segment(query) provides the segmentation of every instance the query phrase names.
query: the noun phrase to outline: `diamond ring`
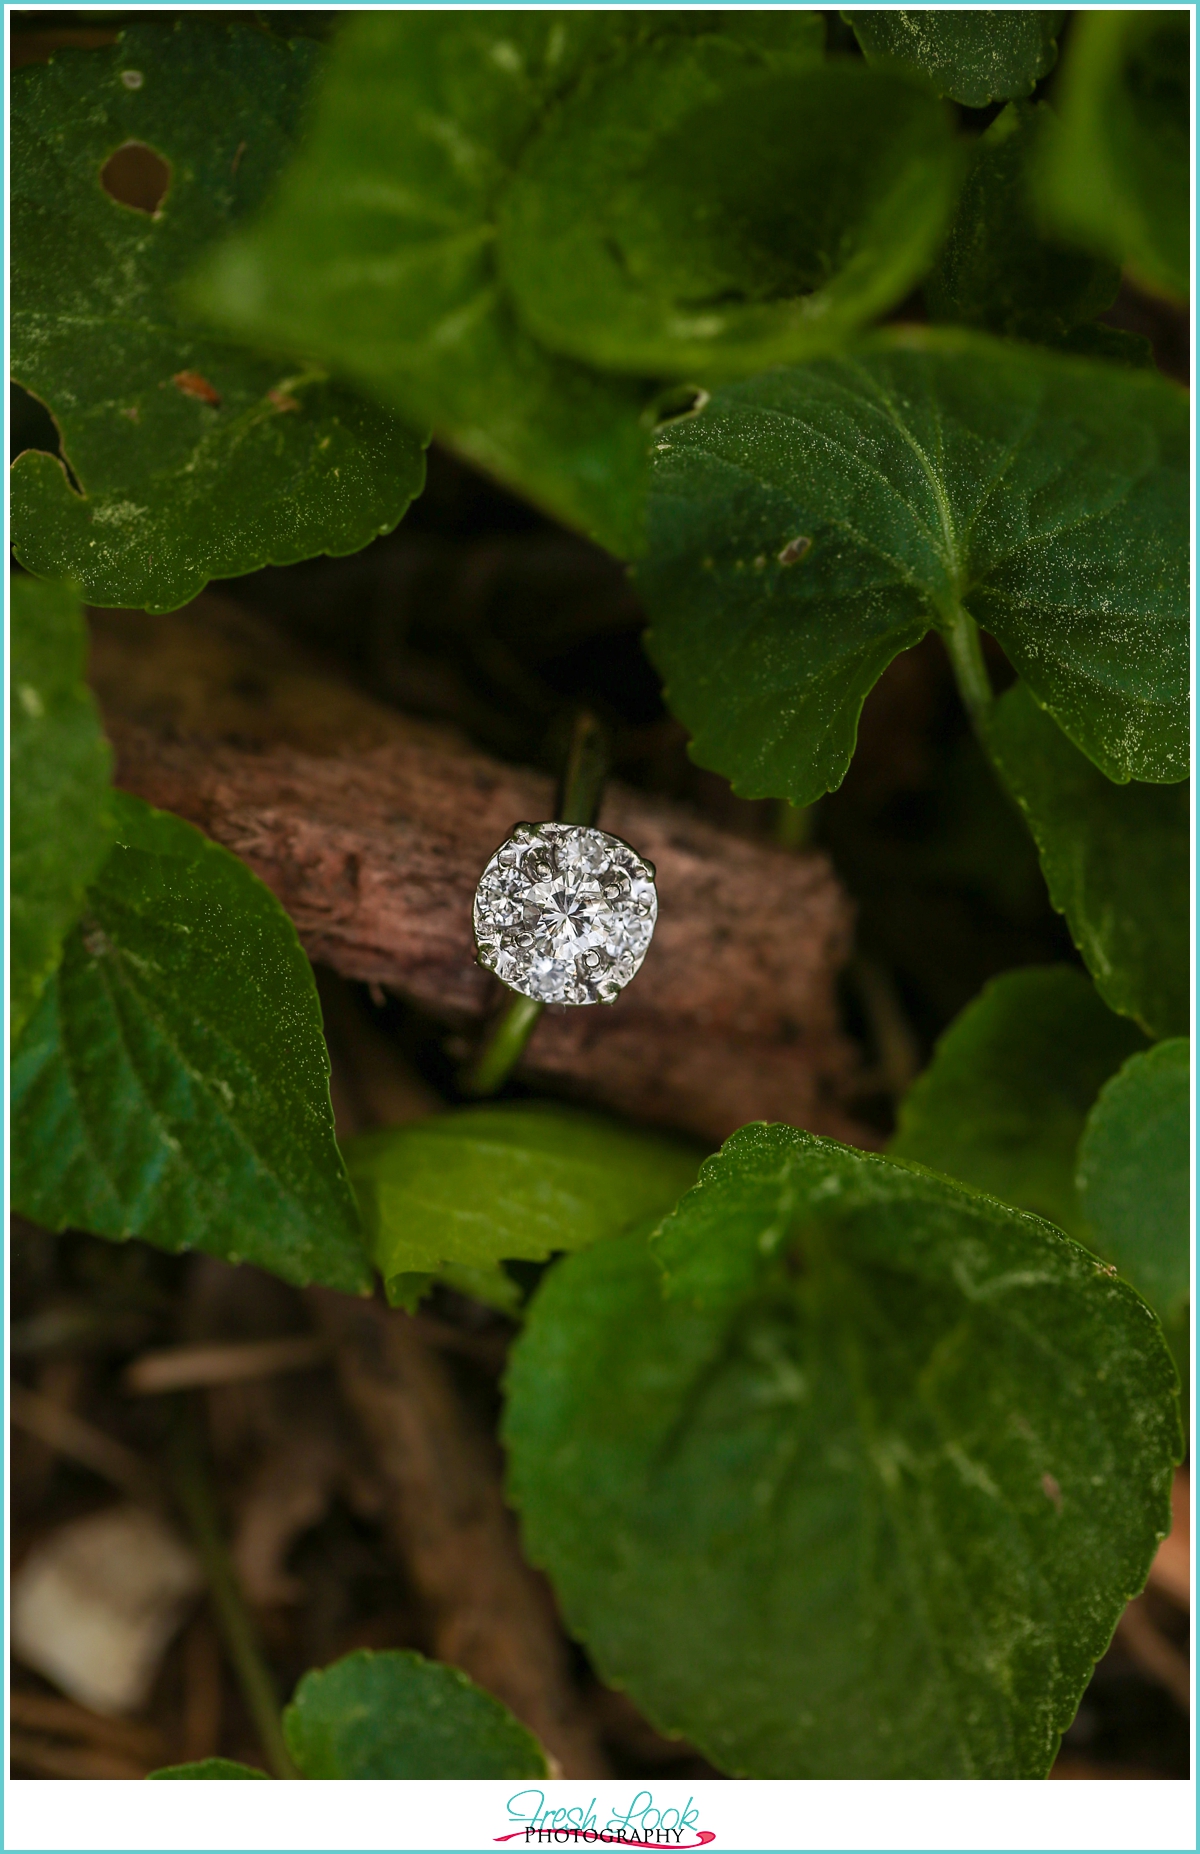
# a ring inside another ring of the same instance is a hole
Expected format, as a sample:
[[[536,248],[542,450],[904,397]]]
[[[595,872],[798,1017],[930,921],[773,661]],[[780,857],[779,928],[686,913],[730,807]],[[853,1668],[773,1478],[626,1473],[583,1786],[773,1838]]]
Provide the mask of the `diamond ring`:
[[[586,824],[550,822],[519,825],[488,861],[476,891],[473,916],[478,961],[510,989],[540,1004],[583,1005],[614,1002],[642,965],[658,918],[654,867],[621,839]]]

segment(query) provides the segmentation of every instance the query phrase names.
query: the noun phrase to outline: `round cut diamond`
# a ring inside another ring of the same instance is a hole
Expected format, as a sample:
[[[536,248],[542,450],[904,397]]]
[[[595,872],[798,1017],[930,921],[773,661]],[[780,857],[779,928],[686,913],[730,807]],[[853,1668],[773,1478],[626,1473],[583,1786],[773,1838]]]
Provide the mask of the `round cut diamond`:
[[[486,865],[475,896],[474,923],[479,961],[511,988],[539,1002],[579,1005],[614,1001],[641,966],[653,933],[658,910],[653,867],[621,840],[598,829],[552,822],[519,825]]]

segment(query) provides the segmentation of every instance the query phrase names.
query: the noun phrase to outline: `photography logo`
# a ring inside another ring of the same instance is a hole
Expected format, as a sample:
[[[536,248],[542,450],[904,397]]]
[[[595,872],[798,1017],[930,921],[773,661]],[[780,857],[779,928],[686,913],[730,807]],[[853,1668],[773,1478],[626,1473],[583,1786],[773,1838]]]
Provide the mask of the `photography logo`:
[[[600,1806],[595,1796],[589,1804],[566,1808],[547,1806],[544,1790],[523,1790],[508,1799],[507,1811],[510,1825],[507,1832],[494,1836],[495,1843],[547,1846],[588,1846],[596,1844],[626,1848],[695,1850],[705,1848],[716,1839],[714,1831],[699,1828],[699,1809],[690,1795],[683,1805],[657,1804],[651,1791],[640,1791],[628,1805]]]

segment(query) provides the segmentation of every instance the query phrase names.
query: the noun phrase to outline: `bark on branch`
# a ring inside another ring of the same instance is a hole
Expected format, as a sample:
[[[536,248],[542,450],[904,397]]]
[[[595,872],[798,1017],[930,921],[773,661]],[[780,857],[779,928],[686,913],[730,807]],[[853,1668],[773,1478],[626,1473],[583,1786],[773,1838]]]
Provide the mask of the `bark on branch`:
[[[349,977],[386,986],[453,1024],[482,1018],[496,984],[474,963],[470,908],[478,874],[515,822],[552,816],[553,792],[548,778],[494,761],[448,730],[418,722],[353,690],[227,601],[208,594],[184,612],[162,617],[126,612],[93,612],[93,680],[118,757],[118,782],[125,789],[189,819],[243,858],[274,891],[293,918],[310,957]],[[611,784],[599,823],[634,844],[657,865],[660,911],[654,942],[637,981],[613,1007],[546,1012],[523,1066],[625,1113],[719,1139],[749,1119],[784,1119],[815,1131],[864,1139],[845,1108],[857,1054],[838,1026],[834,979],[850,948],[851,908],[824,855],[780,852],[701,822],[681,807]]]

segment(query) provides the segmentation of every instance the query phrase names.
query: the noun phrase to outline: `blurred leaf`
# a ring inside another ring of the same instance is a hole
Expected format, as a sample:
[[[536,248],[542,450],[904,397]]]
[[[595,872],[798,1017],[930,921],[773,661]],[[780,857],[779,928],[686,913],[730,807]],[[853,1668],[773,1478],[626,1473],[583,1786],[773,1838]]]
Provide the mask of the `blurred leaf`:
[[[1143,286],[1187,298],[1190,282],[1190,207],[1189,96],[1191,65],[1189,10],[1101,8],[1081,10],[1074,21],[1069,49],[1054,95],[1062,130],[1047,140],[1042,176],[1044,210],[1062,232],[1128,267]]]
[[[415,1652],[357,1650],[325,1669],[307,1672],[284,1713],[284,1731],[290,1754],[308,1779],[419,1780],[546,1778],[550,1774],[545,1754],[535,1738],[502,1705],[455,1668],[426,1660]]]
[[[63,960],[13,1055],[12,1073],[13,1204],[46,1229],[78,1228],[115,1239],[136,1235],[169,1251],[197,1248],[232,1262],[249,1261],[299,1286],[314,1280],[349,1292],[369,1290],[372,1280],[352,1195],[334,1138],[327,1055],[313,974],[291,923],[273,896],[241,862],[181,820],[116,792],[116,845],[86,896],[82,921],[67,941]]]
[[[998,768],[1025,816],[1037,846],[1053,905],[1063,914],[1100,994],[1113,1009],[1134,1018],[1152,1035],[1167,1035],[1189,1027],[1190,858],[1189,785],[1114,784],[1072,745],[1020,684],[995,703],[988,722],[988,739]]]
[[[10,1031],[15,1041],[61,957],[64,938],[81,911],[85,890],[105,859],[114,833],[109,790],[112,756],[85,680],[86,635],[80,599],[73,588],[10,577],[11,634],[10,726],[11,730]]]
[[[947,112],[919,86],[845,62],[806,69],[798,59],[767,71],[760,60],[716,38],[665,41],[605,68],[550,120],[525,152],[498,214],[500,262],[521,320],[547,348],[616,371],[712,379],[835,350],[868,321],[901,300],[920,278],[944,230],[962,169]]]
[[[1059,344],[1081,324],[1087,324],[1114,302],[1120,281],[1119,266],[1044,237],[1036,220],[1030,190],[1030,171],[1051,120],[1047,105],[1012,104],[995,119],[978,143],[947,241],[923,289],[931,321],[958,323],[1032,341]]]
[[[1049,10],[975,11],[925,8],[917,10],[853,10],[841,14],[852,28],[869,64],[898,64],[919,71],[941,95],[972,107],[982,107],[995,100],[1027,96],[1054,65],[1064,13]]]
[[[317,355],[422,425],[426,423],[469,460],[621,555],[640,547],[648,433],[640,418],[650,393],[645,381],[618,381],[550,355],[518,323],[499,271],[495,228],[500,199],[527,144],[548,112],[589,66],[647,28],[638,14],[482,11],[434,12],[384,10],[349,16],[335,42],[306,145],[257,228],[234,239],[204,267],[195,300],[236,335]]]
[[[562,1261],[545,1278],[510,1364],[506,1443],[529,1557],[550,1572],[566,1620],[604,1681],[625,1689],[659,1730],[684,1734],[726,1774],[759,1778],[1043,1778],[1127,1599],[1140,1588],[1170,1517],[1171,1464],[1181,1452],[1174,1369],[1157,1323],[1129,1288],[1051,1226],[936,1178],[783,1126],[752,1125],[735,1134],[650,1244],[623,1237]],[[665,1304],[654,1251],[668,1274]]]
[[[889,1153],[894,1159],[913,1160],[1047,1219],[1084,1241],[1074,1179],[1076,1154],[1086,1117],[1102,1085],[1144,1041],[1137,1029],[1108,1009],[1087,977],[1069,966],[1018,969],[995,978],[943,1033],[930,1064],[903,1099]]]
[[[666,680],[669,705],[693,735],[692,757],[729,778],[740,795],[808,803],[839,784],[852,756],[861,702],[889,662],[933,626],[952,628],[963,608],[995,635],[1059,725],[1113,778],[1181,778],[1188,766],[1188,422],[1185,396],[1162,378],[949,329],[911,329],[873,337],[850,356],[772,371],[718,390],[701,410],[662,429],[649,508],[650,551],[637,575],[652,622],[647,647]]]
[[[1079,1151],[1078,1184],[1082,1208],[1089,1227],[1087,1240],[1116,1266],[1166,1321],[1175,1321],[1186,1305],[1190,1288],[1189,1222],[1190,1042],[1178,1037],[1133,1056],[1103,1089],[1089,1116]]]
[[[540,1260],[622,1232],[646,1217],[665,1213],[694,1181],[701,1154],[684,1143],[628,1129],[595,1116],[551,1104],[473,1106],[360,1136],[345,1147],[346,1162],[358,1196],[371,1254],[396,1304],[407,1304],[429,1284],[411,1280],[453,1267],[461,1290],[463,1269],[473,1270],[474,1288],[496,1305],[497,1265],[504,1259]],[[504,1310],[512,1310],[520,1297],[513,1283]]]
[[[259,207],[294,148],[302,105],[325,54],[308,38],[290,43],[246,24],[187,14],[173,20],[133,20],[110,48],[64,51],[18,72],[13,85],[13,373],[54,415],[78,490],[57,460],[38,451],[19,458],[12,476],[12,531],[18,559],[38,575],[73,577],[92,603],[168,610],[187,602],[209,580],[325,553],[350,554],[395,525],[424,481],[421,441],[388,413],[364,403],[307,363],[250,353],[210,337],[178,314],[175,289],[207,244]]]
[[[148,1773],[148,1780],[228,1780],[259,1779],[270,1780],[266,1771],[220,1757],[216,1757],[167,1767]]]

